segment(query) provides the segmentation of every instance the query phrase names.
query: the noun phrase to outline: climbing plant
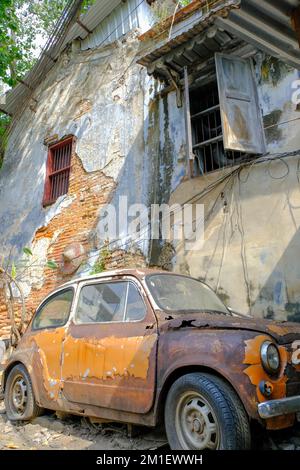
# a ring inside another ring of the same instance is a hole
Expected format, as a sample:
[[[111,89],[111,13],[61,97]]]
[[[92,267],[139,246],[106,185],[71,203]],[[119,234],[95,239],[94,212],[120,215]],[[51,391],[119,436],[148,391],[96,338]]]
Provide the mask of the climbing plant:
[[[10,254],[8,257],[0,256],[0,285],[2,288],[5,302],[11,326],[10,344],[14,346],[19,342],[27,319],[25,301],[22,285],[22,281],[27,274],[28,270],[35,264],[39,262],[38,258],[33,256],[32,252],[29,247],[24,247],[22,260],[18,263],[14,263]],[[20,321],[17,322],[14,298],[18,298],[21,305],[21,312]],[[57,265],[55,261],[49,260],[44,263],[44,267],[51,269],[57,269]]]

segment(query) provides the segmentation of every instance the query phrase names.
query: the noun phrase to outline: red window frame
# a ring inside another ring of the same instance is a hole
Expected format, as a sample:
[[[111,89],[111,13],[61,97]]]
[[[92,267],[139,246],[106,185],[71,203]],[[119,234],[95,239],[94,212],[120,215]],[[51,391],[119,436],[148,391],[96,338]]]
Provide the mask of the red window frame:
[[[43,207],[53,203],[62,195],[67,194],[69,186],[69,181],[71,166],[72,156],[74,152],[75,142],[76,140],[74,136],[70,136],[48,147],[48,152],[46,168],[46,175],[43,202]]]

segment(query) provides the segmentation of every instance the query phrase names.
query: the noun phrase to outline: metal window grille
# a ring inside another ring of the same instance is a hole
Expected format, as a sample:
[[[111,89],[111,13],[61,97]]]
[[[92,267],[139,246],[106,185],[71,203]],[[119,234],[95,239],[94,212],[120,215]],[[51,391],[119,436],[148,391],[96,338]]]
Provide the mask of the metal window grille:
[[[58,197],[67,193],[69,186],[69,181],[71,165],[71,159],[73,151],[74,137],[69,138],[48,147],[47,167],[43,206],[48,205],[56,201]]]
[[[220,107],[217,83],[214,82],[204,87],[194,90],[190,92],[191,114],[193,141],[193,152],[195,156],[195,174],[202,174],[234,165],[241,161],[244,157],[244,153],[233,151],[224,150],[222,130]]]

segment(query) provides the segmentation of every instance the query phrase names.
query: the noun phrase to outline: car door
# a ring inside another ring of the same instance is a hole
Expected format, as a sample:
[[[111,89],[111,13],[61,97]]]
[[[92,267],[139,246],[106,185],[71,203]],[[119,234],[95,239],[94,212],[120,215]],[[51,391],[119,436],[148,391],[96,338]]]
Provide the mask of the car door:
[[[74,287],[69,287],[56,292],[45,300],[38,309],[32,321],[31,328],[30,342],[34,343],[35,364],[37,368],[41,368],[42,384],[40,384],[41,393],[46,392],[46,398],[52,400],[57,399],[61,386],[61,358],[62,346],[65,335],[65,327],[68,321],[74,296]]]
[[[63,347],[63,362],[62,373],[64,384],[64,394],[67,399],[73,402],[100,406],[129,412],[146,413],[151,407],[153,402],[155,385],[157,337],[156,318],[141,286],[133,279],[123,279],[119,280],[95,280],[81,285],[77,297],[77,303],[74,319],[70,324]]]

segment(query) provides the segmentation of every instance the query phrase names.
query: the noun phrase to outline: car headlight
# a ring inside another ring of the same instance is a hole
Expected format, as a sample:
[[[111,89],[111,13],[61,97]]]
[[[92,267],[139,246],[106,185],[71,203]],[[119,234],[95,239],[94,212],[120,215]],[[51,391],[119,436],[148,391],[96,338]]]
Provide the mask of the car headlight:
[[[276,374],[278,371],[280,367],[280,355],[278,349],[276,345],[270,341],[266,341],[262,344],[261,349],[261,358],[262,364],[265,370],[270,374]]]

